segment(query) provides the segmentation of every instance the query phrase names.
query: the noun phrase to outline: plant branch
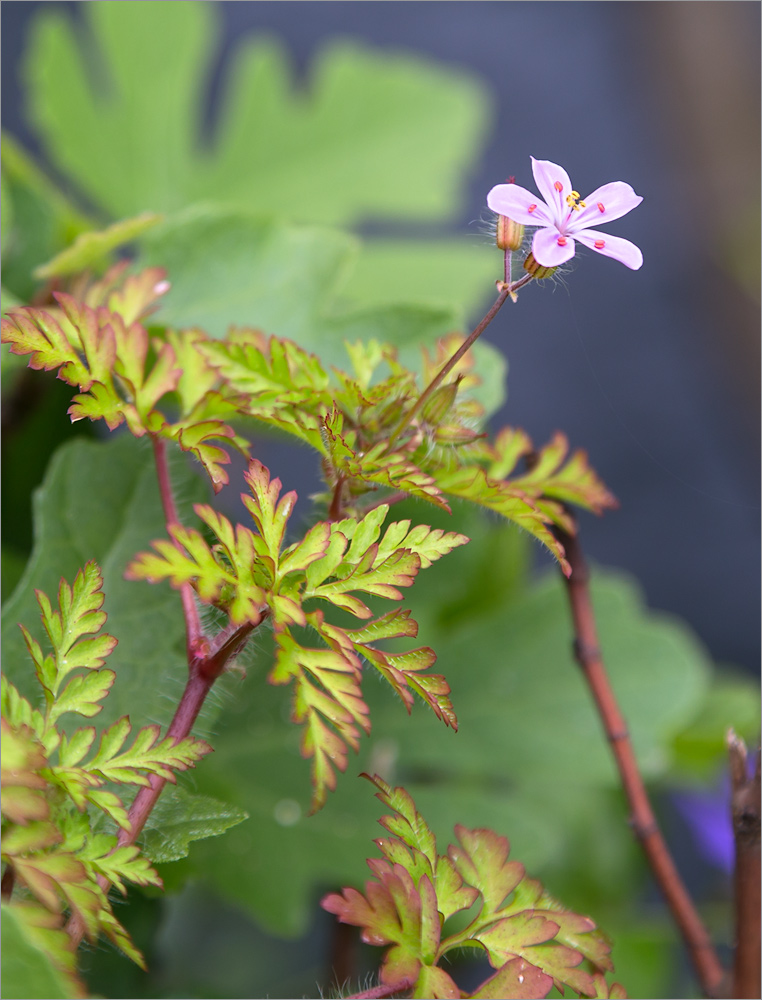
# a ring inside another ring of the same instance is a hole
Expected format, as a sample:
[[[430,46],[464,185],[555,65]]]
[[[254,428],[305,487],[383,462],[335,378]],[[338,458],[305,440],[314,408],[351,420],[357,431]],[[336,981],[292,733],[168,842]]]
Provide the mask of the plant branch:
[[[185,689],[166,734],[178,742],[190,735],[193,726],[212,686],[230,660],[239,653],[251,633],[264,619],[268,612],[265,608],[256,622],[247,622],[239,626],[230,625],[224,629],[211,641],[208,655],[191,659],[189,667],[189,676]],[[129,829],[119,829],[117,847],[132,844],[140,834],[168,779],[152,773],[149,777],[149,785],[140,788],[128,811]],[[66,928],[75,949],[84,935],[84,924],[76,914],[70,918]],[[97,882],[106,891],[110,882],[101,875]]]
[[[2,876],[0,884],[0,895],[5,903],[10,901],[15,884],[15,870],[11,864],[7,864],[6,869]]]
[[[735,946],[730,996],[737,998],[758,998],[762,992],[760,932],[760,757],[757,751],[754,773],[751,777],[747,769],[747,749],[745,743],[730,729],[727,739],[730,762],[731,794],[731,806],[735,848],[734,892],[735,916]]]
[[[577,537],[557,527],[553,531],[564,547],[571,570],[570,578],[564,578],[574,626],[574,652],[591,692],[614,756],[631,813],[631,825],[639,840],[654,877],[660,888],[686,945],[696,974],[706,995],[715,997],[723,975],[723,970],[709,936],[684,885],[658,826],[639,771],[626,723],[615,697],[600,651],[589,587],[589,572]]]
[[[498,283],[499,293],[493,305],[467,338],[448,360],[424,390],[410,410],[403,416],[402,421],[390,437],[389,446],[393,445],[401,433],[411,422],[431,395],[438,387],[443,380],[473,345],[492,321],[504,303],[517,290],[532,280],[532,275],[526,274],[512,284]]]
[[[170,528],[180,526],[171,485],[166,455],[166,441],[158,435],[151,435],[160,494],[168,533],[175,546],[182,552],[182,549],[172,536]],[[189,663],[203,651],[205,645],[193,589],[190,584],[183,584],[180,588],[180,592],[186,629],[186,646]]]
[[[394,994],[408,989],[414,985],[414,981],[410,976],[406,976],[391,984],[384,984],[366,991],[349,996],[346,1000],[379,1000],[390,997]]]

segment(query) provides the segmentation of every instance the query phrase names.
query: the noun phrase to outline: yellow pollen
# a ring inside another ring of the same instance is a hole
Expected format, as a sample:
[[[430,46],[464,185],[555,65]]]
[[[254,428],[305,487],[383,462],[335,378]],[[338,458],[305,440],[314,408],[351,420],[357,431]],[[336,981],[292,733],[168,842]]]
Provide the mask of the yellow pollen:
[[[586,203],[584,201],[580,201],[580,195],[578,191],[573,191],[568,195],[566,197],[566,201],[570,208],[577,211],[586,207]]]

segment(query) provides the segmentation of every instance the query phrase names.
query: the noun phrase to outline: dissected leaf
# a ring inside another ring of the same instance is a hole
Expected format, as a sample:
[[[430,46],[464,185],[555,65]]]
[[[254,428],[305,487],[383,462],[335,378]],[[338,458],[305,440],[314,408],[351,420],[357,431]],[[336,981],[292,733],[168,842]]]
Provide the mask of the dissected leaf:
[[[135,217],[119,221],[100,231],[80,233],[71,245],[44,264],[39,265],[34,272],[34,276],[41,279],[57,276],[77,273],[101,264],[109,259],[111,252],[124,244],[129,243],[161,221],[161,216],[149,212],[145,212]]]

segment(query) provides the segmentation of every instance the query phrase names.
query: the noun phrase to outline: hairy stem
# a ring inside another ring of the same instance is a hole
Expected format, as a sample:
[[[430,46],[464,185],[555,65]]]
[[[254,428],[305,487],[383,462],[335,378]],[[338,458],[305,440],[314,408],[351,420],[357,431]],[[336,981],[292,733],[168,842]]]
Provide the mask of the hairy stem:
[[[468,351],[489,325],[507,299],[517,290],[532,280],[532,276],[527,274],[512,284],[500,283],[500,290],[497,298],[490,309],[464,342],[447,361],[425,389],[412,407],[404,416],[401,422],[392,435],[389,442],[391,446],[422,408],[426,401],[460,360]]]
[[[735,849],[734,893],[735,915],[735,946],[730,996],[741,999],[760,997],[762,992],[760,932],[760,758],[757,752],[754,774],[750,776],[747,770],[747,751],[744,742],[731,730],[728,734],[728,744],[732,793],[731,804]]]
[[[390,984],[384,984],[366,991],[349,996],[346,1000],[380,1000],[383,998],[391,997],[394,993],[402,992],[410,988],[414,984],[414,980],[410,977],[406,976],[395,982]]]
[[[636,760],[625,721],[615,697],[600,651],[589,587],[589,573],[578,538],[557,527],[554,532],[564,547],[571,570],[570,578],[564,578],[574,626],[574,652],[591,692],[614,756],[631,813],[631,825],[641,845],[654,877],[660,888],[686,945],[696,974],[706,995],[714,997],[723,977],[723,970],[709,936],[682,881],[654,816]]]
[[[151,435],[160,494],[168,533],[176,547],[182,551],[178,543],[172,537],[170,528],[180,526],[171,485],[166,454],[166,441],[158,435]],[[189,663],[203,650],[203,635],[193,590],[191,584],[183,584],[180,590],[186,629],[186,645]]]

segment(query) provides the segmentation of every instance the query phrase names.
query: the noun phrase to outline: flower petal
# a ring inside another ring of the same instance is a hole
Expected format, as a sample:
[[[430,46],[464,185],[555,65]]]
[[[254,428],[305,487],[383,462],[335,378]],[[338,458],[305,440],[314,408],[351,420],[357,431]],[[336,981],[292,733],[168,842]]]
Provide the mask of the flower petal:
[[[571,231],[578,231],[592,225],[598,225],[613,221],[623,216],[639,205],[643,201],[642,197],[637,195],[628,183],[617,181],[601,186],[584,199],[587,207],[574,214],[567,228]]]
[[[518,223],[526,225],[553,225],[553,216],[547,205],[536,195],[524,188],[515,184],[501,184],[492,188],[487,197],[487,202],[490,209],[498,214],[503,215]]]
[[[628,267],[635,270],[639,269],[643,263],[642,253],[636,245],[625,239],[602,232],[588,229],[581,232],[575,232],[575,238],[588,247],[603,255],[611,257],[619,261]]]
[[[555,267],[567,261],[573,257],[575,252],[575,244],[574,239],[560,235],[556,228],[544,228],[536,231],[533,239],[532,252],[537,262],[546,267]]]
[[[572,189],[570,178],[564,169],[551,161],[543,160],[538,160],[532,157],[532,166],[535,182],[546,203],[552,210],[556,224],[561,225],[569,213],[569,208],[566,202],[566,197],[571,193]],[[556,184],[561,185],[561,190],[557,189]]]

